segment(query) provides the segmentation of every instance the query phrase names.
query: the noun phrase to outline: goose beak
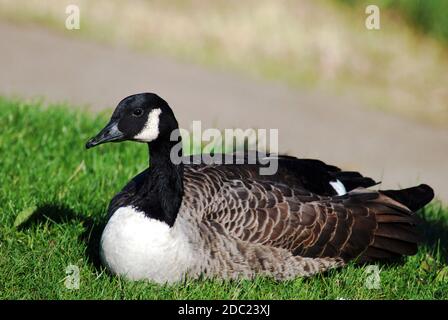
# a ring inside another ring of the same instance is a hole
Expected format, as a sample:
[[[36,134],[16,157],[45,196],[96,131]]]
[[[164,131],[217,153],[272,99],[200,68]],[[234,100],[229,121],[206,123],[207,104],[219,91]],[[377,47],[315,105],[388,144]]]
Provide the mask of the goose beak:
[[[110,121],[96,136],[89,140],[86,144],[86,149],[88,149],[101,144],[108,142],[116,142],[124,140],[124,135],[118,128],[117,122],[113,121]]]

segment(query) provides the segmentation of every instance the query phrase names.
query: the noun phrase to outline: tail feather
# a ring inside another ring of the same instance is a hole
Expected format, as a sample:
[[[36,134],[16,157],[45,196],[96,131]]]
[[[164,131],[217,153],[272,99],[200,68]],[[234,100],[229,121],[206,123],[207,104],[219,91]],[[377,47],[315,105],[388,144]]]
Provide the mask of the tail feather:
[[[358,263],[364,263],[372,261],[383,260],[381,261],[387,260],[396,259],[397,255],[389,251],[375,248],[371,246],[363,253],[363,255],[358,259]]]
[[[418,244],[421,240],[416,228],[417,224],[417,218],[413,212],[422,208],[432,200],[434,196],[434,191],[428,186],[423,184],[416,187],[400,190],[394,190],[380,191],[379,201],[375,203],[372,207],[374,209],[377,225],[373,240],[367,250],[358,258],[358,262],[363,263],[378,260],[389,260],[399,258],[405,255],[413,255],[417,252]]]
[[[402,204],[408,208],[412,211],[416,211],[422,208],[431,201],[434,197],[434,192],[432,188],[425,184],[420,185],[415,187],[399,190],[391,190],[379,191],[383,194]]]
[[[388,251],[392,253],[400,256],[405,255],[414,255],[417,251],[417,242],[410,242],[402,240],[399,240],[395,238],[383,237],[376,234],[374,242],[371,246],[377,249]]]
[[[393,225],[389,224],[382,224],[381,228],[377,230],[375,234],[384,238],[396,239],[413,243],[417,243],[421,241],[421,237],[419,235],[417,231],[412,225],[401,223],[397,223]]]

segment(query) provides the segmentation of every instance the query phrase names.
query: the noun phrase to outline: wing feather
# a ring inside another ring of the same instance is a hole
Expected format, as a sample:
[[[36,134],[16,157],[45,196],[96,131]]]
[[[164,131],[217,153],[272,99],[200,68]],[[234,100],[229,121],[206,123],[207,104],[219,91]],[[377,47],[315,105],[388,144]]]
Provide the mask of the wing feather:
[[[373,201],[370,208],[366,203],[378,198],[378,193],[366,191],[366,194],[358,190],[351,195],[337,197],[319,196],[298,186],[290,186],[278,181],[260,180],[252,174],[245,172],[240,166],[237,173],[231,169],[229,174],[220,167],[218,175],[209,174],[215,178],[211,180],[215,186],[212,190],[221,190],[213,196],[213,201],[221,203],[219,212],[206,212],[203,219],[214,221],[230,234],[240,240],[289,250],[295,255],[310,257],[342,257],[346,259],[351,259],[363,253],[373,241],[377,223],[372,212],[377,204]],[[208,170],[203,169],[204,174],[215,169],[209,166]],[[383,206],[387,211],[387,206]]]

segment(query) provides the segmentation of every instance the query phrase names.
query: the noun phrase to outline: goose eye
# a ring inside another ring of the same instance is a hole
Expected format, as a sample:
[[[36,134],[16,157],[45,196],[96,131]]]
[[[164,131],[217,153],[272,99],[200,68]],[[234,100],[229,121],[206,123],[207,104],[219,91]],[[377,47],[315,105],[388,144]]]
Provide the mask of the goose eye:
[[[137,117],[141,116],[143,113],[143,109],[139,108],[137,108],[133,111],[133,115]]]

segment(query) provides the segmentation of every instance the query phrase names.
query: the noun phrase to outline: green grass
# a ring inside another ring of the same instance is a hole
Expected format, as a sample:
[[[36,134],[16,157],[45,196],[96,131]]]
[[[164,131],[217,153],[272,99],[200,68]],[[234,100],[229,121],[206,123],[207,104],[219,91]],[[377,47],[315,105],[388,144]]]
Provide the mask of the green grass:
[[[437,203],[422,213],[425,218],[424,231],[430,241],[420,249],[418,254],[405,260],[404,264],[398,265],[380,266],[381,289],[369,289],[364,285],[368,276],[365,268],[351,265],[344,269],[334,271],[307,279],[298,278],[292,281],[280,282],[265,278],[259,278],[253,281],[191,280],[172,286],[163,286],[145,282],[131,282],[110,275],[98,265],[95,256],[96,249],[91,245],[98,236],[98,230],[104,218],[109,199],[134,175],[145,168],[147,161],[147,150],[144,145],[133,143],[113,144],[87,151],[84,147],[85,142],[102,127],[107,119],[106,115],[93,116],[63,107],[42,107],[0,98],[0,186],[0,299],[225,299],[440,299],[448,299],[447,234],[448,212]],[[70,263],[80,267],[80,290],[69,290],[64,286],[65,270]],[[15,228],[14,223],[19,213],[22,217],[32,213],[29,220]]]

